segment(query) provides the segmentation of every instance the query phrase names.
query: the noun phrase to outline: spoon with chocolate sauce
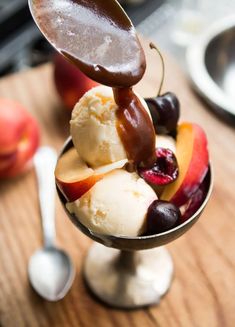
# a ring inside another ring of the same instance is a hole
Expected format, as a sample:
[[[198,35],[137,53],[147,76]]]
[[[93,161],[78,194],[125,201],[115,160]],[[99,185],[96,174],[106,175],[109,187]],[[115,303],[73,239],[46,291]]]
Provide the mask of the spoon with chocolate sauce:
[[[116,0],[105,1],[101,0],[62,0],[58,1],[52,0],[29,0],[29,4],[32,15],[42,33],[55,48],[90,78],[102,84],[112,87],[114,94],[114,98],[118,106],[117,115],[117,129],[120,137],[124,145],[129,160],[136,164],[141,164],[147,166],[153,164],[156,158],[155,153],[155,135],[152,122],[148,114],[138,98],[132,90],[132,86],[139,82],[143,75],[146,67],[145,56],[136,33],[135,29],[130,20]]]

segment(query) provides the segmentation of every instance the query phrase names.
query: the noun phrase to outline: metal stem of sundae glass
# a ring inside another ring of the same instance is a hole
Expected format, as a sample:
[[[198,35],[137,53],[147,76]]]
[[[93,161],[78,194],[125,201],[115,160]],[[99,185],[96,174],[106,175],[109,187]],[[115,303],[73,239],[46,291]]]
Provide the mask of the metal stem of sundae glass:
[[[130,274],[132,274],[136,272],[136,268],[137,260],[136,253],[133,251],[129,251],[121,250],[116,260],[116,265],[117,269],[124,270],[122,271],[128,270]]]

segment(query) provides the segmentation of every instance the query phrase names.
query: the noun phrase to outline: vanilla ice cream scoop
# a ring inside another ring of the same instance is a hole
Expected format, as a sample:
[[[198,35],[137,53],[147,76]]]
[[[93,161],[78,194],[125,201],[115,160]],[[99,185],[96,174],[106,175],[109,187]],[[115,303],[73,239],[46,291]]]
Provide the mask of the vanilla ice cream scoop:
[[[75,106],[72,113],[72,117],[70,123],[73,143],[80,157],[93,168],[99,166],[104,165],[127,158],[127,154],[117,131],[116,124],[116,114],[117,106],[114,100],[112,89],[105,86],[98,86],[88,91],[79,101]],[[147,106],[143,99],[139,97],[147,111],[148,110]]]
[[[68,210],[75,215],[80,222],[95,233],[106,235],[123,236],[135,237],[141,234],[144,230],[147,211],[149,206],[157,197],[152,188],[141,178],[135,173],[130,173],[121,169],[117,169],[104,176],[104,178],[98,182],[86,193],[82,197],[75,201],[67,204]]]

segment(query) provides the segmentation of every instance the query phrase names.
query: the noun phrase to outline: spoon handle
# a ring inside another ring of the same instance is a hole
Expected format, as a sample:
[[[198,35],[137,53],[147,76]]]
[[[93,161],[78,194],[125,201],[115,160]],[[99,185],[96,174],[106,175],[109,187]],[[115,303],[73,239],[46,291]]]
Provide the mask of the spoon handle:
[[[37,178],[38,184],[39,200],[41,215],[44,238],[45,247],[50,247],[54,245],[55,237],[55,188],[54,171],[57,159],[57,155],[55,150],[47,146],[42,146],[44,147],[40,147],[34,157],[34,162]]]

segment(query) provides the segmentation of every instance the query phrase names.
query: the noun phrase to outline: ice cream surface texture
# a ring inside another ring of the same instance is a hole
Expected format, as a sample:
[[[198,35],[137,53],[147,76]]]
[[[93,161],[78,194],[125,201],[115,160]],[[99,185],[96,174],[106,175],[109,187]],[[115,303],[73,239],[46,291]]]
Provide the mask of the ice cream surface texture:
[[[95,167],[107,164],[127,158],[126,152],[117,131],[116,124],[117,120],[116,115],[117,106],[114,100],[112,89],[105,86],[98,86],[88,91],[80,100],[76,105],[72,113],[72,117],[70,123],[72,140],[73,138],[73,143],[81,158],[92,167]],[[148,109],[146,103],[143,103],[147,111]]]
[[[166,135],[156,135],[156,148],[160,147],[163,148],[170,149],[175,155],[176,151],[176,143],[173,137]]]
[[[149,206],[157,197],[152,188],[141,178],[135,173],[130,173],[121,169],[117,169],[106,175],[103,179],[98,182],[86,193],[82,197],[75,201],[66,205],[68,210],[76,216],[80,222],[95,233],[118,236],[124,236],[134,237],[141,234],[144,230],[147,211]]]

